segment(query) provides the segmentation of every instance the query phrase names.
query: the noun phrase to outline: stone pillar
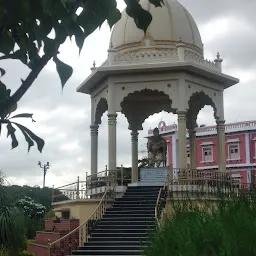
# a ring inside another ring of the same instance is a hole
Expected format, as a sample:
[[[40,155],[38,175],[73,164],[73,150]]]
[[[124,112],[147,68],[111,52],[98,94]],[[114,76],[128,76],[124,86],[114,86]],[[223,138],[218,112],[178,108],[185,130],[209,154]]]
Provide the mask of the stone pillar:
[[[189,134],[190,150],[190,168],[192,169],[196,169],[196,133],[195,129],[191,129],[189,130]]]
[[[177,112],[178,116],[178,150],[179,166],[181,173],[186,171],[187,165],[187,159],[186,140],[186,111],[179,111]]]
[[[225,121],[222,121],[218,120],[217,123],[217,132],[218,150],[218,156],[219,168],[219,172],[226,172],[226,158],[225,141]]]
[[[132,183],[137,182],[138,182],[138,131],[136,130],[132,130],[131,134],[131,138],[132,156]]]
[[[98,130],[99,126],[96,124],[94,124],[90,126],[91,134],[91,175],[96,175],[98,171]]]
[[[108,169],[111,170],[116,170],[116,132],[117,114],[108,114]]]

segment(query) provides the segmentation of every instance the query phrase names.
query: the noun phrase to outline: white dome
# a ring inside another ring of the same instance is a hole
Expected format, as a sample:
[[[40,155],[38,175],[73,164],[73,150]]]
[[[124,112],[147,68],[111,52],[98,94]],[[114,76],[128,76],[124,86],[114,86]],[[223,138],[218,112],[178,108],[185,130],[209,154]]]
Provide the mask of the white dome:
[[[141,6],[152,14],[153,19],[147,30],[146,34],[135,26],[134,20],[127,15],[126,11],[123,10],[122,17],[114,27],[111,38],[110,44],[110,48],[116,51],[122,50],[130,50],[131,48],[145,46],[145,39],[149,38],[151,42],[150,44],[156,48],[159,46],[163,47],[170,46],[174,47],[180,40],[190,48],[203,55],[203,46],[200,34],[197,26],[194,20],[188,11],[176,0],[164,0],[164,6],[156,8],[154,5],[150,4],[148,0],[140,0]]]

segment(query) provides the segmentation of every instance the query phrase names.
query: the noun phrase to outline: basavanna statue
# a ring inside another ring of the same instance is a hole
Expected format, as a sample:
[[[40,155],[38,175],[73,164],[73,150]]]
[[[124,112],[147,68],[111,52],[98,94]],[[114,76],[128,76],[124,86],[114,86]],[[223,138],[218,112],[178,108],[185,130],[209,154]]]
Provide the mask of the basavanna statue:
[[[157,128],[156,127],[153,131],[153,137],[149,138],[147,143],[148,155],[148,166],[151,167],[160,167],[162,163],[162,166],[166,166],[167,158],[167,143],[165,139],[159,134],[159,129]]]

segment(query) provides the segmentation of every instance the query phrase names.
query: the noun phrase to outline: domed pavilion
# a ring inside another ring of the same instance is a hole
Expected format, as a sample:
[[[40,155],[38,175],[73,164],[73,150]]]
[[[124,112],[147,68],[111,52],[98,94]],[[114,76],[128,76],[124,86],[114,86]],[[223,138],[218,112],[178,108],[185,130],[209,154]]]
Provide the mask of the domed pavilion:
[[[214,116],[217,124],[218,142],[218,159],[220,172],[226,172],[225,151],[225,125],[223,98],[224,90],[239,82],[238,79],[222,73],[222,60],[218,54],[214,61],[204,60],[204,48],[198,28],[190,13],[176,0],[164,0],[164,6],[156,8],[146,0],[141,0],[140,3],[144,9],[152,13],[153,19],[146,33],[136,27],[134,20],[127,15],[125,10],[122,14],[122,17],[114,27],[109,45],[108,58],[101,66],[93,68],[91,74],[79,87],[76,91],[91,95],[91,174],[96,174],[98,170],[98,128],[101,123],[101,118],[104,112],[108,111],[108,170],[116,170],[116,144],[117,140],[116,135],[117,113],[122,112],[127,118],[131,132],[132,164],[132,182],[138,182],[138,133],[142,128],[143,121],[151,115],[162,111],[171,112],[178,115],[178,168],[185,170],[187,166],[186,134],[189,132],[191,168],[195,168],[196,151],[195,142],[195,131],[197,115],[206,104],[212,106],[214,110]]]

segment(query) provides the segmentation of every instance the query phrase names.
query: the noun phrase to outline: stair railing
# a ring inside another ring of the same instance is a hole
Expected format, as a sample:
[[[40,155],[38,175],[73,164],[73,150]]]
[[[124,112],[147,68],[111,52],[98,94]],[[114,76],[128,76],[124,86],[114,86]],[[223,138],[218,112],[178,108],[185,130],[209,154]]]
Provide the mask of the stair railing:
[[[162,187],[159,191],[156,204],[155,209],[155,218],[157,222],[158,225],[160,225],[160,222],[159,217],[161,213],[160,210],[161,212],[161,204],[160,206],[161,201],[162,189]]]
[[[97,221],[101,220],[106,210],[110,205],[109,203],[114,201],[115,195],[115,180],[109,181],[110,189],[107,188],[101,200],[96,208],[88,219],[81,224],[76,228],[61,238],[52,243],[48,245],[48,256],[63,256],[70,255],[72,251],[78,249],[79,246],[83,246],[85,242],[87,242],[91,232],[93,228]]]

